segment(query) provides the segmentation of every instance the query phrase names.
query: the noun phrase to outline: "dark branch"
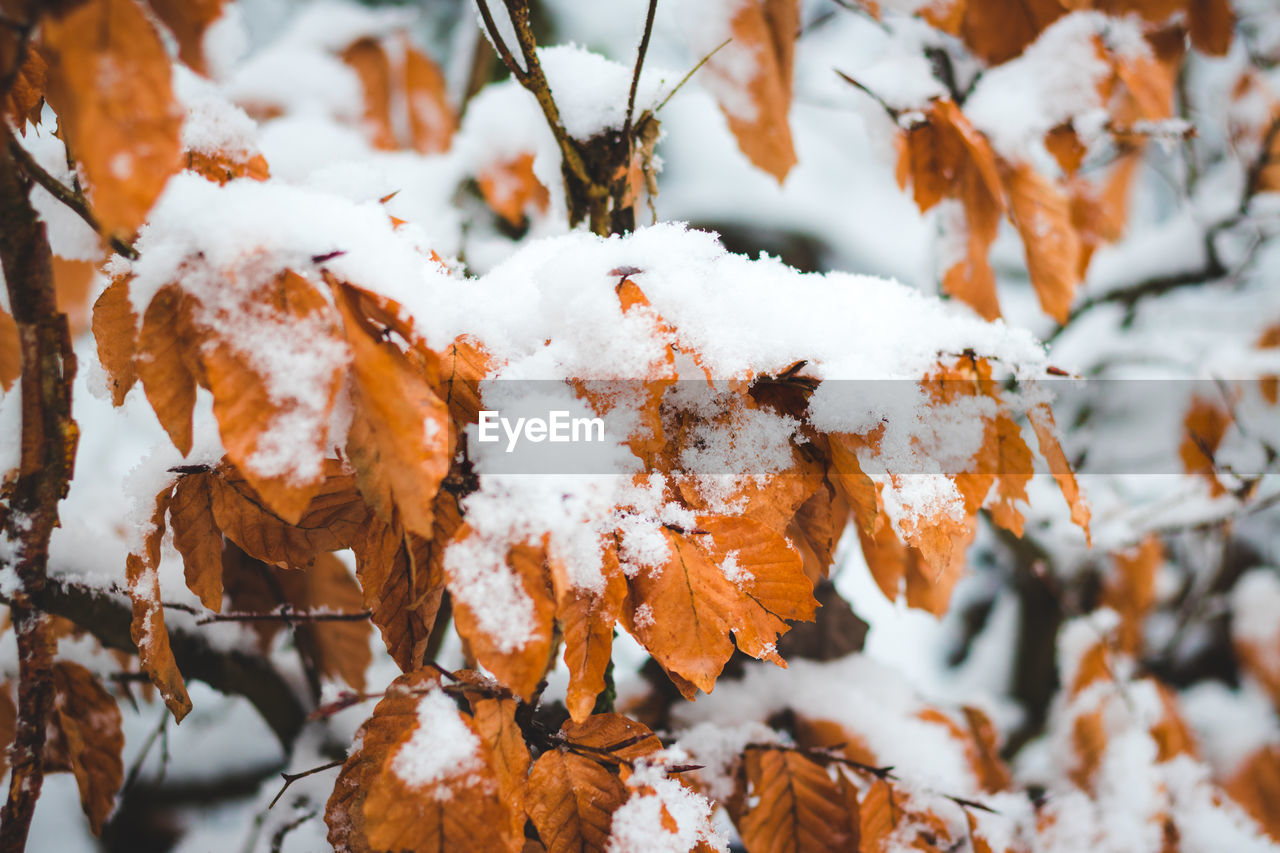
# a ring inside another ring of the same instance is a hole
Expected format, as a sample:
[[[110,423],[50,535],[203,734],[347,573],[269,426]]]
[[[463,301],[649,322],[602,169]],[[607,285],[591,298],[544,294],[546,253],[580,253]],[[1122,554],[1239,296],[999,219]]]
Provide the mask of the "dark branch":
[[[635,103],[639,83],[653,27],[656,12],[657,0],[649,0],[644,30],[638,50],[636,62],[629,90],[628,102],[623,131],[623,137],[630,147],[632,143],[631,134]]]

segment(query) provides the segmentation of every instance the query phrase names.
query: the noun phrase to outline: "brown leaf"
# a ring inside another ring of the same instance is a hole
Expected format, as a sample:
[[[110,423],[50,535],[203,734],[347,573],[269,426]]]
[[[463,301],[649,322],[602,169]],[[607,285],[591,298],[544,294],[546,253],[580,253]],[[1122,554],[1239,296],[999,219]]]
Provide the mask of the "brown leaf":
[[[518,850],[524,841],[509,834],[511,823],[508,807],[497,797],[497,780],[492,769],[492,760],[482,740],[477,745],[479,754],[466,757],[464,766],[441,767],[438,777],[420,782],[403,768],[415,764],[414,750],[425,748],[414,740],[420,733],[431,739],[433,732],[423,726],[418,718],[425,703],[445,702],[460,723],[478,738],[473,721],[452,709],[452,700],[437,690],[419,697],[412,727],[404,733],[379,770],[366,777],[368,792],[363,808],[366,832],[370,846],[377,850],[443,851],[464,850]]]
[[[513,699],[472,698],[472,724],[492,756],[492,768],[497,776],[499,797],[508,807],[511,819],[509,836],[515,838],[524,836],[526,802],[526,790],[531,763],[531,759],[524,735],[515,718],[518,703]]]
[[[1262,396],[1270,405],[1275,406],[1280,400],[1280,376],[1274,375],[1266,375],[1259,380],[1259,385]],[[1260,349],[1275,349],[1280,348],[1280,323],[1267,328],[1259,338],[1256,345]]]
[[[354,396],[362,429],[353,428],[352,436],[361,439],[357,444],[347,443],[357,471],[367,472],[360,483],[365,496],[386,518],[389,509],[381,506],[381,495],[366,486],[366,479],[372,477],[389,492],[406,530],[428,539],[433,538],[432,503],[451,461],[448,408],[433,386],[438,384],[438,364],[417,363],[389,341],[380,341],[369,320],[358,311],[361,296],[354,288],[338,285],[335,294],[353,356]]]
[[[1156,576],[1164,557],[1163,547],[1158,537],[1150,534],[1140,545],[1113,555],[1114,570],[1105,578],[1102,598],[1103,604],[1119,613],[1121,620],[1117,642],[1120,650],[1137,657],[1141,650],[1143,621],[1156,602]]]
[[[128,239],[142,223],[155,200],[181,162],[180,129],[183,118],[172,93],[170,63],[161,39],[138,4],[132,0],[86,0],[63,14],[45,17],[41,29],[41,48],[48,63],[47,99],[58,116],[60,130],[87,180],[94,213],[106,233]]]
[[[992,65],[1002,63],[1016,56],[1056,19],[1067,12],[1066,4],[1058,0],[1020,0],[1010,3],[1000,0],[967,0],[961,31],[962,38],[977,55]]]
[[[185,154],[185,168],[221,186],[239,178],[248,178],[259,181],[266,181],[270,176],[270,170],[266,160],[261,154],[240,152],[231,153],[222,151],[210,153],[202,151],[188,150]]]
[[[1031,282],[1037,294],[1042,309],[1059,323],[1066,323],[1078,279],[1080,241],[1072,224],[1070,205],[1067,198],[1050,182],[1029,165],[1024,164],[1003,173],[1009,199],[1010,216],[1023,240]]]
[[[1200,475],[1209,482],[1211,495],[1216,497],[1227,492],[1216,476],[1215,453],[1233,420],[1230,414],[1221,405],[1196,395],[1184,419],[1184,437],[1178,449],[1185,473]]]
[[[48,70],[46,62],[38,50],[29,48],[24,59],[0,108],[5,118],[25,136],[27,122],[39,125],[44,98]]]
[[[305,381],[308,386],[302,394],[280,389],[281,378],[266,372],[254,355],[219,337],[200,351],[222,441],[228,456],[266,505],[285,522],[296,523],[323,483],[323,463],[330,414],[343,381],[343,368],[325,359],[334,346],[340,346],[341,336],[325,298],[301,276],[287,270],[246,296],[246,310],[257,318],[271,317],[283,336],[290,328],[307,343],[293,345],[287,359],[295,365],[311,356],[319,367],[315,373],[291,381]]]
[[[355,71],[362,85],[364,100],[364,125],[371,144],[376,148],[392,151],[398,147],[391,121],[391,71],[389,58],[379,42],[375,38],[365,37],[354,42],[342,52],[340,59]]]
[[[436,63],[406,40],[403,49],[403,90],[402,94],[408,114],[410,138],[407,142],[414,150],[424,154],[438,153],[449,150],[457,119],[447,97],[447,84],[443,73]]]
[[[1052,413],[1047,404],[1041,404],[1030,409],[1027,414],[1036,435],[1039,449],[1069,506],[1072,520],[1085,534],[1087,542],[1092,542],[1089,527],[1090,511],[1081,493],[1077,482],[1056,435],[1057,430]]]
[[[627,631],[651,653],[663,667],[676,673],[706,692],[710,691],[734,649],[728,635],[733,622],[732,615],[742,595],[703,550],[688,538],[663,529],[670,552],[666,563],[658,568],[643,568],[629,580],[629,594],[623,609],[623,620]]]
[[[169,505],[170,491],[166,488],[156,497],[156,504],[141,554],[128,554],[126,561],[126,574],[132,605],[131,638],[138,649],[141,666],[159,690],[176,721],[180,722],[191,709],[191,702],[170,647],[169,637],[165,624],[157,571],[160,561],[160,545],[164,530],[164,517]]]
[[[7,391],[12,387],[21,374],[21,348],[17,325],[12,316],[0,308],[0,390]]]
[[[100,835],[105,821],[112,811],[115,797],[123,782],[122,752],[124,744],[120,712],[116,702],[89,670],[76,663],[61,660],[53,665],[53,725],[58,729],[70,767],[78,786],[82,805],[94,835]]]
[[[389,653],[403,670],[411,670],[422,664],[428,641],[441,606],[444,590],[443,551],[462,521],[457,503],[452,494],[442,491],[437,496],[435,514],[436,535],[427,540],[383,524],[374,517],[366,522],[364,535],[353,544],[357,559],[357,569],[366,607],[371,610],[373,623],[378,626]]]
[[[322,620],[299,623],[295,628],[296,643],[318,667],[320,675],[333,679],[339,679],[359,692],[365,688],[365,674],[372,662],[373,656],[370,645],[371,623],[366,619],[354,620]],[[312,567],[303,573],[276,569],[276,578],[288,601],[295,609],[306,612],[358,613],[364,608],[361,588],[344,563],[330,552],[318,555]]]
[[[737,823],[745,848],[763,853],[783,853],[787,851],[846,851],[857,848],[860,833],[857,813],[851,811],[842,788],[829,777],[825,769],[796,751],[780,749],[751,749],[746,753],[742,768],[755,803]]]
[[[129,280],[126,276],[112,281],[99,297],[93,308],[92,328],[97,345],[99,359],[106,373],[111,387],[113,404],[117,406],[122,405],[126,395],[137,380],[137,375],[134,360],[138,345],[138,319],[133,310],[128,296]],[[0,370],[0,380],[4,376]]]
[[[630,762],[650,755],[662,749],[661,742],[648,727],[621,714],[608,712],[589,716],[584,722],[565,721],[561,729],[561,735],[576,747],[587,749],[596,760],[614,763]]]
[[[282,568],[302,569],[310,566],[319,552],[339,550],[351,546],[368,512],[355,487],[353,476],[343,472],[341,462],[329,459],[324,461],[324,481],[296,525],[288,524],[264,505],[261,499],[234,468],[224,463],[209,480],[212,510],[216,524],[223,534],[255,558]]]
[[[461,424],[476,423],[481,407],[479,384],[489,371],[488,357],[480,346],[460,338],[448,347],[441,359],[440,373],[444,392],[443,396],[453,422]]]
[[[886,842],[895,831],[902,818],[902,811],[895,802],[893,789],[889,783],[883,779],[875,779],[861,800],[859,813],[860,849],[864,853],[876,853],[888,849]]]
[[[990,718],[980,709],[966,705],[962,710],[967,724],[969,737],[966,741],[966,750],[977,777],[984,791],[991,793],[1007,790],[1013,784],[1009,768],[1000,757],[1000,744],[998,734]]]
[[[1188,28],[1192,44],[1203,53],[1215,56],[1225,56],[1230,48],[1236,23],[1230,0],[1190,0],[1188,7]]]
[[[208,27],[220,17],[225,0],[148,0],[150,7],[173,35],[178,44],[179,58],[191,68],[201,73],[206,73],[203,45],[203,36]]]
[[[614,811],[627,800],[627,788],[616,775],[594,761],[574,753],[551,749],[541,755],[530,773],[528,812],[548,853],[568,853],[579,851],[604,851],[607,845]]]
[[[340,773],[326,807],[325,820],[328,827],[328,840],[337,853],[372,853],[365,832],[364,804],[369,791],[369,783],[385,764],[391,750],[416,726],[418,697],[421,692],[439,684],[439,674],[433,669],[422,669],[398,677],[387,689],[368,720],[361,726],[355,737],[356,748],[351,752]]]
[[[207,472],[181,477],[175,487],[169,509],[175,547],[182,554],[187,587],[199,597],[203,605],[216,613],[222,609],[222,564],[223,538],[213,514],[210,481],[215,476]]]
[[[1280,802],[1280,745],[1270,744],[1260,748],[1241,763],[1223,783],[1223,790],[1260,824],[1274,841],[1280,842],[1280,812],[1275,809],[1275,803]]]
[[[737,56],[728,56],[724,50],[710,57],[705,73],[719,77],[720,84],[735,91],[734,104],[721,100],[721,108],[742,152],[755,166],[772,175],[781,183],[797,161],[789,124],[789,114],[792,92],[792,71],[795,40],[800,28],[798,0],[750,0],[739,5],[730,25],[733,41],[726,51],[738,51]],[[744,75],[739,59],[745,55],[755,60],[750,75]],[[742,99],[749,100],[752,109],[748,111],[737,104]]]
[[[564,637],[564,659],[570,675],[565,704],[575,722],[583,722],[592,712],[598,695],[604,690],[606,669],[611,662],[614,628],[627,593],[626,579],[620,568],[616,554],[612,549],[606,549],[601,570],[604,581],[603,591],[597,594],[573,588],[564,565],[555,560],[550,561],[551,577],[556,603],[556,617],[561,624]]]
[[[496,163],[484,169],[477,175],[477,182],[482,195],[492,210],[513,227],[520,227],[530,209],[540,214],[547,212],[550,199],[549,191],[537,178],[533,171],[533,154],[522,154],[514,158]]]
[[[461,575],[458,567],[447,568],[445,573],[454,604],[454,620],[458,632],[468,644],[477,661],[501,683],[526,700],[530,699],[551,663],[552,637],[555,608],[543,548],[517,544],[509,550],[504,566],[478,567],[479,571],[489,573],[496,583],[513,584],[529,604],[529,634],[514,642],[511,637],[489,631],[489,622],[472,606],[475,599],[472,569]],[[469,528],[464,528],[457,541],[463,541],[470,535]],[[480,601],[481,606],[489,602]]]
[[[135,365],[149,403],[177,449],[185,455],[190,452],[192,441],[192,415],[195,401],[198,370],[198,351],[203,339],[195,329],[192,316],[196,302],[176,285],[166,285],[157,292],[144,312]]]

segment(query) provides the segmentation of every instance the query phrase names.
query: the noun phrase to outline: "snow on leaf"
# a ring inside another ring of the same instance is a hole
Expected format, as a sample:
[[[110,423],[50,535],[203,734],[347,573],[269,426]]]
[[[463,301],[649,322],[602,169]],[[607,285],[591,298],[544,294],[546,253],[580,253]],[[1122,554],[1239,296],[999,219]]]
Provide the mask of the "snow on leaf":
[[[627,593],[626,579],[622,573],[614,549],[608,549],[605,555],[602,571],[605,583],[601,594],[575,589],[563,564],[557,560],[550,561],[550,572],[556,603],[556,616],[564,636],[564,660],[571,674],[565,703],[574,721],[581,722],[592,713],[597,697],[605,687],[605,673],[611,661],[614,628]]]
[[[106,233],[128,239],[141,224],[171,175],[179,168],[181,116],[173,97],[170,64],[160,37],[138,4],[132,0],[88,0],[61,14],[47,16],[41,28],[41,49],[49,65],[46,95],[72,152],[87,178],[94,214]]]
[[[1044,312],[1060,323],[1066,323],[1078,281],[1080,243],[1076,231],[1072,226],[1068,199],[1050,182],[1029,165],[1023,164],[1003,172],[1009,200],[1009,213],[1023,240],[1031,281]]]

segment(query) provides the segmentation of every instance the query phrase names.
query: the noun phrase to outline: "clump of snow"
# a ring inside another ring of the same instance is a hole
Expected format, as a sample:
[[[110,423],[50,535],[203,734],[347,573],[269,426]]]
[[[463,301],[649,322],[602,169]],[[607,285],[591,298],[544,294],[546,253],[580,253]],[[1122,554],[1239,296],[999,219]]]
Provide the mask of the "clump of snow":
[[[706,721],[681,731],[675,746],[687,752],[693,762],[703,767],[690,773],[711,798],[722,803],[728,801],[734,792],[736,782],[735,775],[745,748],[751,744],[772,744],[784,742],[780,734],[761,722],[754,721],[732,724]]]
[[[181,134],[183,149],[209,155],[223,154],[244,158],[256,153],[256,125],[244,111],[226,99],[215,84],[180,65],[176,65],[173,79],[175,95],[185,111]]]
[[[728,853],[728,842],[712,823],[712,805],[709,800],[667,775],[665,762],[638,761],[626,783],[631,795],[613,814],[606,853],[686,853],[701,844],[712,850]]]
[[[1237,691],[1215,681],[1203,681],[1180,693],[1180,706],[1187,721],[1194,730],[1207,758],[1220,778],[1229,778],[1259,750],[1280,742],[1280,723],[1268,695],[1255,683],[1246,681]]]
[[[452,699],[441,689],[431,689],[418,701],[416,726],[409,738],[399,747],[390,762],[390,770],[413,791],[431,787],[437,799],[448,799],[449,789],[440,783],[477,773],[485,768],[479,739],[460,715]]]
[[[1231,594],[1232,616],[1232,634],[1235,641],[1271,655],[1280,654],[1280,572],[1274,567],[1253,569],[1238,580]]]

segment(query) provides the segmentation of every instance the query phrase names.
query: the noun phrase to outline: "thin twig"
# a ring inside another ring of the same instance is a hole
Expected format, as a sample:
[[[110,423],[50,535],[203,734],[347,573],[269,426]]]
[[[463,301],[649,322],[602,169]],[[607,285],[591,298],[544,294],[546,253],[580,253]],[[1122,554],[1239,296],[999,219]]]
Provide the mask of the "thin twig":
[[[629,149],[632,144],[631,133],[636,98],[640,79],[650,40],[656,12],[657,0],[649,0],[644,30],[638,50],[637,57],[629,91],[627,109],[623,129],[623,137],[627,142]]]
[[[281,826],[272,836],[270,849],[272,853],[281,853],[286,836],[304,823],[316,817],[318,812],[313,809],[304,813],[297,818]]]
[[[221,622],[266,622],[277,621],[289,623],[302,622],[356,622],[368,619],[371,615],[371,611],[331,613],[325,612],[312,612],[287,610],[268,613],[213,613],[202,616],[196,620],[196,625],[202,625]]]
[[[724,40],[711,51],[700,59],[684,76],[676,85],[654,109],[654,113],[660,111],[683,86],[717,53],[731,42],[734,38],[730,37]]]
[[[270,803],[268,809],[273,808],[287,790],[295,781],[345,764],[345,759],[338,759],[314,768],[294,774],[284,773],[280,774],[284,781],[284,785]]]
[[[895,123],[899,122],[900,111],[889,105],[882,97],[854,78],[835,68],[835,73],[841,78],[870,97],[879,104]]]
[[[129,243],[105,232],[94,215],[87,201],[81,193],[64,185],[38,164],[30,154],[17,140],[10,137],[10,150],[15,161],[24,173],[77,215],[93,230],[106,240],[115,252],[131,260],[136,260],[139,256],[137,250]]]

